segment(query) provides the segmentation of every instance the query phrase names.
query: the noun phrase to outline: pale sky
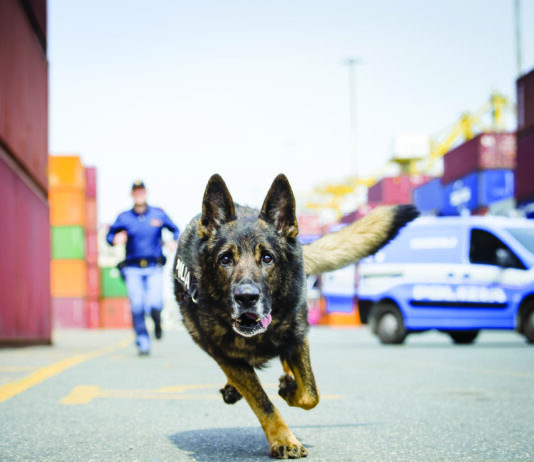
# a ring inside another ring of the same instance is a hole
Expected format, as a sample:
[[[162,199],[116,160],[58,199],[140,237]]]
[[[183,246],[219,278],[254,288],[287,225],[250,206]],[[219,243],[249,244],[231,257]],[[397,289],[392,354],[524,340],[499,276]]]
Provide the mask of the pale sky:
[[[394,137],[407,132],[433,135],[452,125],[464,111],[476,111],[495,89],[515,101],[516,66],[513,0],[402,0],[365,1],[351,0],[307,1],[157,0],[151,1],[115,0],[48,0],[50,87],[50,153],[80,153],[85,164],[99,168],[99,217],[102,223],[110,223],[120,211],[132,207],[128,191],[133,180],[141,177],[147,185],[151,204],[163,207],[182,229],[200,209],[204,187],[211,174],[220,172],[237,202],[259,207],[276,173],[285,172],[299,196],[323,182],[336,182],[356,172],[371,175],[392,156]],[[534,0],[522,0],[522,70],[534,69]],[[348,71],[342,60],[352,56],[362,60],[356,69],[356,161],[350,139]]]

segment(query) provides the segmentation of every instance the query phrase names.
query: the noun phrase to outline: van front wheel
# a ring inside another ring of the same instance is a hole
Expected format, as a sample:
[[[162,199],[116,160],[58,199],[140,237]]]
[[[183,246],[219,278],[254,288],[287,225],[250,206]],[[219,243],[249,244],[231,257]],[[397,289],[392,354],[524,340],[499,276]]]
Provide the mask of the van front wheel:
[[[375,333],[383,344],[402,344],[407,336],[407,332],[404,323],[403,317],[399,309],[393,303],[378,303],[373,308],[371,315],[371,326],[373,333]]]
[[[526,338],[529,343],[534,344],[534,306],[529,310],[528,310],[523,321],[523,332]]]

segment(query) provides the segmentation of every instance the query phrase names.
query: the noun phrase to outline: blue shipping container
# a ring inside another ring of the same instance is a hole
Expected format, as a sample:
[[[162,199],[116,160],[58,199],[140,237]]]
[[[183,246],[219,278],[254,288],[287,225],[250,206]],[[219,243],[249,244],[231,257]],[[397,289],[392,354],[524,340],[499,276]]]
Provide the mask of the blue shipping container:
[[[443,208],[443,188],[440,177],[432,180],[413,190],[413,204],[423,213],[439,213]]]
[[[514,197],[514,172],[510,170],[485,170],[468,175],[443,187],[443,204],[442,215],[459,215],[462,210],[473,211],[480,207],[485,207],[502,200]]]

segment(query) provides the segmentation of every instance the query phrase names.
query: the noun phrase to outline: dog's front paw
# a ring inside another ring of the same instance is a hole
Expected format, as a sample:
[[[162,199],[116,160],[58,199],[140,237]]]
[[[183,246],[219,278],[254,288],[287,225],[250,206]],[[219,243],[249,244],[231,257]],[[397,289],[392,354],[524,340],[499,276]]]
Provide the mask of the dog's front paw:
[[[289,438],[278,439],[273,442],[270,447],[270,455],[272,458],[283,459],[296,459],[306,457],[308,455],[307,451],[302,444],[298,441],[294,435],[290,434]]]
[[[233,404],[240,400],[242,396],[239,392],[233,385],[228,384],[223,388],[219,390],[222,395],[224,402],[228,404]]]
[[[279,382],[279,389],[278,394],[291,406],[295,405],[294,400],[295,400],[295,396],[297,389],[297,385],[295,380],[290,374],[285,374],[280,377]]]

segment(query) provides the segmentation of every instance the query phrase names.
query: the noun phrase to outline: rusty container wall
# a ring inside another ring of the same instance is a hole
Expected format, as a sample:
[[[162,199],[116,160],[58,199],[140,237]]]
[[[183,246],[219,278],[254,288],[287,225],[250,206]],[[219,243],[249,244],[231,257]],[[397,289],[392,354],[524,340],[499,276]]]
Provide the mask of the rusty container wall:
[[[534,180],[533,176],[534,170],[534,132],[532,134],[526,137],[518,139],[517,158],[517,166],[515,178],[515,186],[516,198],[519,204],[520,203],[528,199],[534,198]]]
[[[48,65],[45,52],[20,1],[16,0],[1,0],[0,5],[0,144],[4,146],[7,153],[45,191],[48,187],[47,173],[48,129]]]
[[[448,184],[458,179],[480,170],[511,170],[515,169],[516,163],[516,143],[515,134],[511,133],[486,133],[477,136],[448,152],[444,157],[444,171],[442,179],[442,184]]]
[[[0,150],[0,214],[2,221],[0,228],[0,254],[2,260],[0,266],[0,343],[51,343],[50,276],[49,270],[50,252],[50,238],[49,211],[46,197],[16,165],[1,148]]]
[[[520,78],[516,82],[517,94],[518,135],[520,139],[523,135],[523,133],[528,134],[534,132],[534,69]]]

